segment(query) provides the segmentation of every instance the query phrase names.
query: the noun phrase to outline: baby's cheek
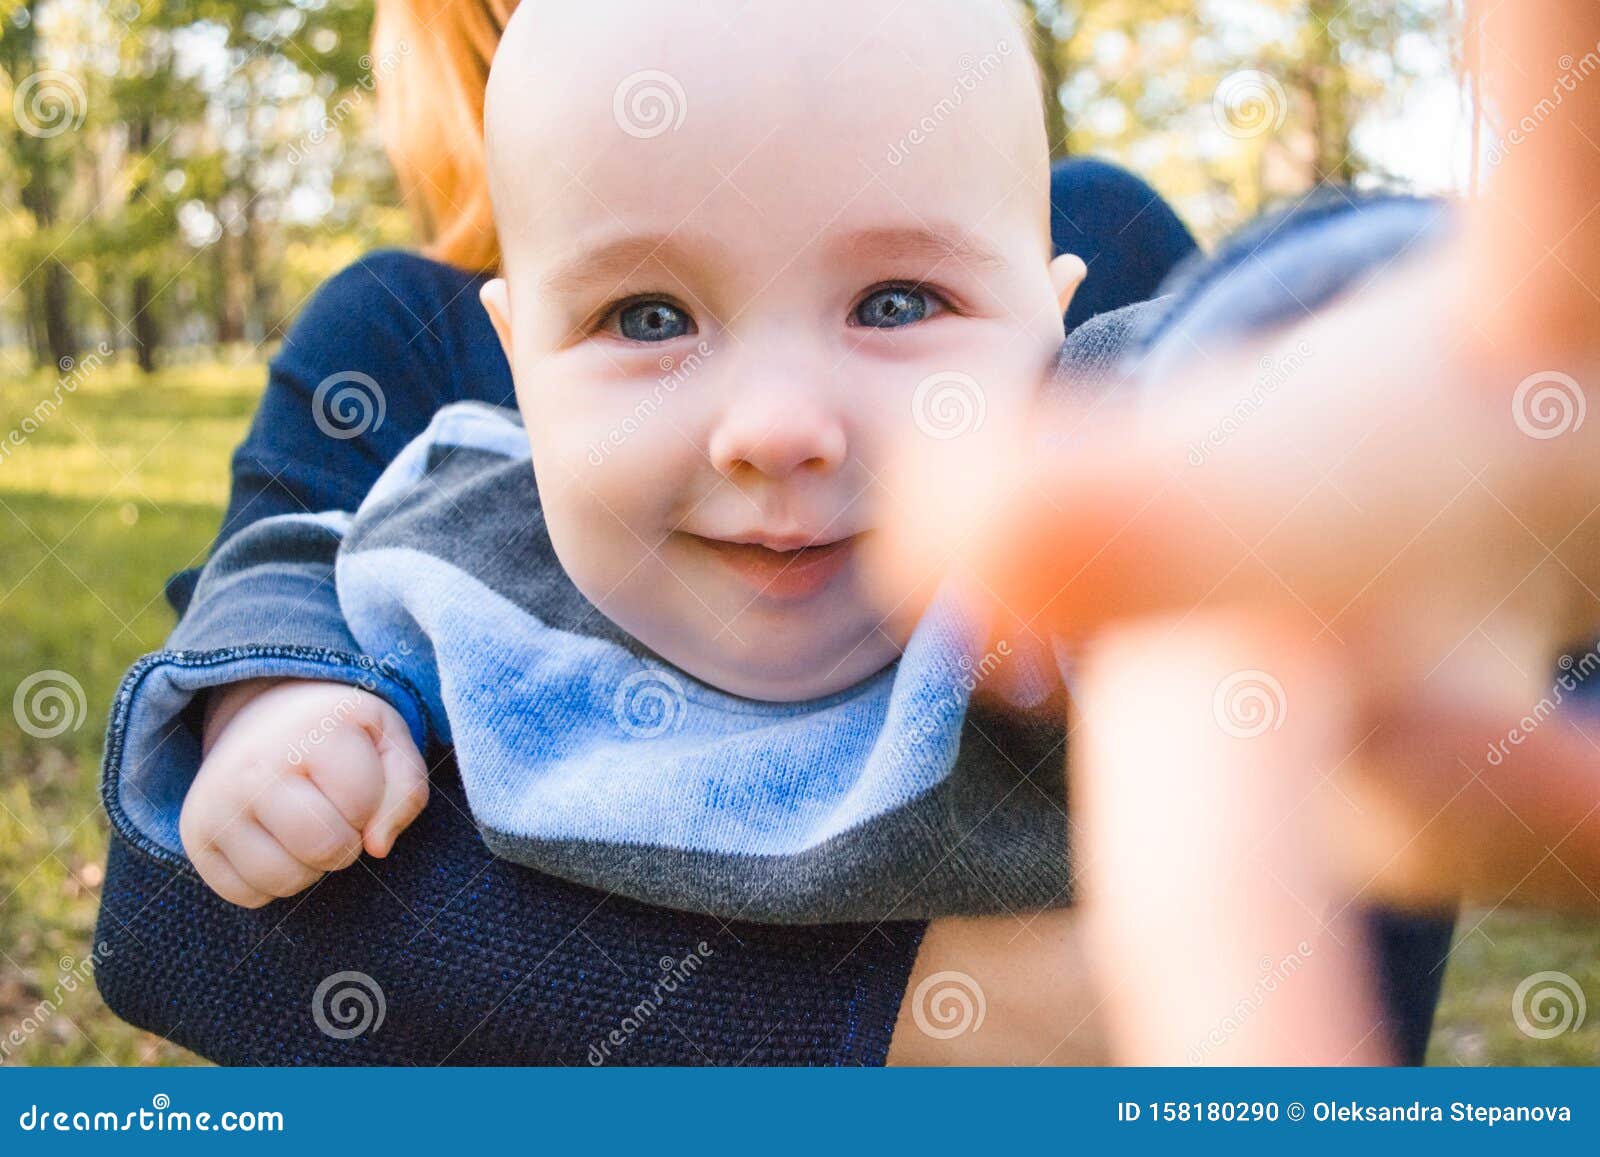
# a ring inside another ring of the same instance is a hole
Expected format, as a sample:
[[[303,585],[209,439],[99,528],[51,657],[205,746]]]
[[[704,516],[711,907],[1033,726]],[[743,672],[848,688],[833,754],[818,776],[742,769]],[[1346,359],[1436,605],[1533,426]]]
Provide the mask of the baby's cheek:
[[[541,502],[552,539],[569,573],[603,583],[608,571],[636,566],[640,555],[661,539],[674,484],[662,455],[651,446],[657,432],[636,427],[596,427],[591,424],[568,423],[533,439],[533,456]]]

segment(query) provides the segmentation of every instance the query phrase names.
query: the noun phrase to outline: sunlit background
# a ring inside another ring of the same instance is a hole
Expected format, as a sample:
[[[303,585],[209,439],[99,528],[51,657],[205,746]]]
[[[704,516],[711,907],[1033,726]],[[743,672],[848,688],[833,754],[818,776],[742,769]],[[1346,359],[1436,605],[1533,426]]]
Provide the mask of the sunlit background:
[[[138,655],[160,647],[173,621],[160,589],[167,574],[203,559],[226,498],[228,462],[265,380],[264,361],[317,283],[371,248],[412,243],[411,223],[375,135],[375,105],[387,63],[369,56],[371,0],[0,0],[0,435],[0,667],[0,1063],[185,1063],[193,1057],[117,1022],[84,981],[107,834],[96,797],[101,731],[118,677]],[[1208,0],[1096,0],[1083,4],[1033,3],[1032,25],[1060,155],[1100,155],[1135,169],[1173,202],[1199,236],[1210,241],[1267,206],[1329,181],[1465,195],[1495,136],[1496,117],[1474,101],[1472,43],[1463,39],[1459,0]],[[1558,1034],[1529,1033],[1512,997],[1530,975],[1553,970],[1600,994],[1600,927],[1498,910],[1463,916],[1430,1058],[1435,1063],[1600,1063],[1600,1028],[1580,1018]],[[59,717],[20,719],[16,702],[42,685],[61,688]]]

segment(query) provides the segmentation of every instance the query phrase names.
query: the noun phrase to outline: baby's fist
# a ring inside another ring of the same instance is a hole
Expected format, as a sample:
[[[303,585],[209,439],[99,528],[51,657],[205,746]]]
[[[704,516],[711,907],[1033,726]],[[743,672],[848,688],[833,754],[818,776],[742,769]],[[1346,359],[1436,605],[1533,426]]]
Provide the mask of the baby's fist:
[[[287,679],[250,681],[222,689],[208,714],[203,762],[182,807],[179,828],[184,849],[204,881],[225,900],[251,909],[304,890],[328,871],[349,867],[363,851],[382,858],[425,806],[428,796],[426,767],[401,716],[385,700],[348,684]]]

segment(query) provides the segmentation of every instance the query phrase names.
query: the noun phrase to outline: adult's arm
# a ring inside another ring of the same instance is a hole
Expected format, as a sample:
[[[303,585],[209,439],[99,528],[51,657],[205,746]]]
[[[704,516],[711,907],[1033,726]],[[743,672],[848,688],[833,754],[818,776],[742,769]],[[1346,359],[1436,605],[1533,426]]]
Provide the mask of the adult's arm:
[[[510,370],[476,295],[480,278],[402,250],[379,250],[362,257],[326,281],[307,302],[268,367],[268,381],[248,433],[233,455],[230,498],[211,553],[251,523],[276,515],[354,509],[389,462],[426,427],[440,406],[468,397],[511,404]],[[181,616],[192,598],[201,567],[191,566],[172,575],[165,588],[168,601]]]

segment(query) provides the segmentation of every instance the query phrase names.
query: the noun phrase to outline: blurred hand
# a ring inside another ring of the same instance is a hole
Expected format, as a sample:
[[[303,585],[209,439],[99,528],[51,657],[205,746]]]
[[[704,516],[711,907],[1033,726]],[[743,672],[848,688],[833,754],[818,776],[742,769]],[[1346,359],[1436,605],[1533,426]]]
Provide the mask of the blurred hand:
[[[1600,179],[1600,103],[1568,104],[1513,150],[1449,248],[1402,262],[1302,323],[1221,354],[1197,355],[1193,379],[1162,385],[1161,404],[1139,412],[1119,404],[1041,413],[1038,442],[953,470],[948,446],[938,447],[938,469],[923,469],[914,443],[889,491],[916,499],[888,522],[888,606],[952,571],[991,598],[1011,633],[1053,633],[1080,647],[1120,625],[1158,619],[1172,630],[1209,613],[1268,615],[1301,646],[1330,645],[1356,690],[1345,787],[1392,821],[1386,837],[1365,839],[1384,870],[1374,884],[1428,902],[1461,885],[1491,897],[1600,907],[1600,876],[1530,870],[1530,857],[1558,847],[1563,861],[1594,864],[1599,833],[1585,819],[1600,796],[1600,755],[1568,721],[1487,758],[1553,690],[1562,651],[1600,636],[1600,422],[1586,417],[1586,391],[1600,377],[1600,215],[1593,204]],[[1541,0],[1512,12],[1483,13],[1474,25],[1501,70],[1488,81],[1502,108],[1532,107],[1547,91],[1560,53],[1600,41],[1600,7]],[[1211,442],[1219,421],[1253,390],[1263,361],[1295,364],[1294,377]]]
[[[1307,940],[1317,965],[1202,1059],[1238,1063],[1371,1062],[1385,1050],[1364,1035],[1372,971],[1347,916],[1354,901],[1381,898],[1428,905],[1458,897],[1600,908],[1600,746],[1558,692],[1557,655],[1600,635],[1600,421],[1586,421],[1586,387],[1600,382],[1600,149],[1600,102],[1569,103],[1517,145],[1449,248],[1398,265],[1302,324],[1197,362],[1192,380],[1164,384],[1160,408],[1051,409],[1036,441],[953,468],[949,449],[911,445],[888,491],[914,498],[890,520],[881,569],[888,606],[916,607],[915,593],[952,573],[992,601],[1000,633],[1055,633],[1079,652],[1084,733],[1072,767],[1074,814],[1085,846],[1085,914],[1120,1060],[1174,1064],[1251,992],[1261,967]],[[1558,58],[1600,44],[1600,5],[1535,0],[1522,6],[1474,6],[1492,101],[1503,110],[1531,109],[1548,96]],[[1251,391],[1263,360],[1282,365],[1302,349],[1293,380],[1213,442],[1212,433]],[[1266,718],[1226,718],[1227,695],[1250,683]]]

